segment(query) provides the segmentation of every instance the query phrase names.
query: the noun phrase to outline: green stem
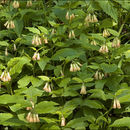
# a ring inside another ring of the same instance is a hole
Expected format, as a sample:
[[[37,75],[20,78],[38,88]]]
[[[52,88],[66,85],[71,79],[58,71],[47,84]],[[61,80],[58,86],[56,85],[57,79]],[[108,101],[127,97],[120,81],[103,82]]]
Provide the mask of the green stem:
[[[127,14],[129,15],[126,15],[125,19],[119,30],[119,34],[118,37],[119,37],[121,33],[126,22],[129,17],[130,13]]]

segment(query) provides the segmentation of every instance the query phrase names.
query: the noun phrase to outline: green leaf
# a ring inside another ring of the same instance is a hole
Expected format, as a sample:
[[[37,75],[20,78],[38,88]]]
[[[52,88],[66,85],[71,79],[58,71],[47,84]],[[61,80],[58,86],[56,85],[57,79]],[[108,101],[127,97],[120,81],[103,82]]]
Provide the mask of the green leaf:
[[[99,109],[103,109],[104,108],[103,104],[99,101],[95,100],[91,100],[85,99],[83,102],[82,106],[87,106],[91,108]]]
[[[117,22],[118,18],[118,14],[117,10],[114,6],[113,3],[107,0],[104,1],[96,0],[99,4],[101,8],[102,8],[104,12],[110,16]]]
[[[130,117],[123,117],[123,118],[115,120],[113,124],[109,126],[112,127],[126,127],[130,128],[130,122],[129,124],[130,118]]]
[[[85,83],[93,81],[93,78],[88,78],[84,79],[84,81]]]
[[[129,50],[125,52],[124,53],[124,54],[126,58],[130,58],[130,50]]]
[[[47,34],[48,34],[48,30],[44,27],[42,26],[38,26],[38,28],[42,33]]]
[[[30,59],[29,59],[26,57],[14,57],[16,58],[12,58],[8,63],[8,68],[10,68],[10,74],[13,75],[13,74],[18,73],[18,74],[21,73],[22,69],[25,64],[29,64],[30,66],[29,62],[30,64]]]
[[[95,39],[105,42],[106,39],[101,35],[103,34],[97,33],[88,33],[93,37],[91,38]]]
[[[14,31],[15,31],[18,37],[20,37],[21,34],[24,26],[23,25],[23,20],[19,19],[17,19],[14,21],[15,25]]]
[[[5,104],[12,103],[16,103],[22,101],[24,101],[24,97],[20,95],[13,95],[3,94],[5,95],[1,95],[0,98],[0,104]],[[16,101],[16,99],[17,99],[17,100]]]
[[[5,41],[0,41],[0,46],[9,46],[9,43]]]
[[[49,113],[56,114],[54,113],[58,110],[57,109],[56,105],[59,105],[57,103],[50,101],[43,101],[39,103],[35,106],[35,111],[39,114]]]
[[[18,85],[19,88],[24,88],[25,87],[31,82],[34,87],[37,87],[41,85],[42,83],[39,79],[32,76],[26,76],[28,75],[24,76],[22,79],[21,78],[18,82],[19,87]]]
[[[123,8],[128,10],[129,12],[130,8],[130,4],[128,0],[113,0],[116,2],[120,4]]]
[[[30,86],[32,87],[26,88],[26,91],[25,89],[22,93],[26,94],[27,97],[31,99],[33,99],[33,97],[41,96],[43,92],[43,91],[33,87],[34,86]]]
[[[100,67],[104,70],[103,71],[107,73],[114,72],[116,71],[118,67],[117,66],[116,64],[110,64],[102,63],[101,65],[100,63]]]
[[[98,89],[103,89],[104,85],[106,82],[106,80],[99,80],[95,81],[95,88]]]
[[[71,56],[78,57],[84,53],[84,52],[78,49],[66,48],[65,49],[61,49],[56,52],[52,57],[52,60],[59,60],[61,56],[62,57],[66,57],[69,56],[70,57]]]
[[[0,113],[0,123],[1,123],[13,117],[13,115],[9,113]]]
[[[69,121],[66,126],[69,127],[73,128],[77,128],[77,129],[81,127],[84,128],[86,127],[86,123],[84,121],[87,119],[85,117],[81,117],[81,118],[74,119]]]
[[[49,61],[49,58],[47,57],[43,57],[45,58],[41,58],[39,62],[38,60],[38,64],[42,71],[43,71],[45,67]]]
[[[26,27],[26,29],[27,29],[31,32],[36,34],[40,34],[40,32],[37,28],[31,27]]]
[[[44,81],[49,81],[49,77],[45,76],[37,76]]]
[[[91,93],[93,94],[88,97],[90,98],[98,98],[104,100],[106,100],[106,97],[104,91],[100,89],[92,89],[87,92]]]
[[[76,77],[73,77],[72,80],[74,80],[78,82],[79,83],[83,83],[83,82],[80,78]]]
[[[62,79],[59,85],[61,87],[66,87],[70,81],[72,79],[68,78],[63,78],[65,79]]]
[[[107,29],[111,34],[117,37],[119,36],[119,33],[115,30],[111,29]]]

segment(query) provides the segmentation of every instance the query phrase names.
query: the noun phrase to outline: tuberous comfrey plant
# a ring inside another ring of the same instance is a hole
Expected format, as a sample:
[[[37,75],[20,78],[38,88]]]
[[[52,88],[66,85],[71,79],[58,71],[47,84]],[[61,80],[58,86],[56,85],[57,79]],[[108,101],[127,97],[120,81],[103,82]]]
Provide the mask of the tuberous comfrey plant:
[[[51,130],[71,129],[82,130],[128,129],[130,128],[129,124],[130,116],[129,110],[130,80],[130,48],[129,31],[130,33],[129,22],[130,15],[129,12],[129,2],[124,0],[120,1],[121,0],[82,0],[78,1],[68,0],[0,0],[0,129],[8,129]]]

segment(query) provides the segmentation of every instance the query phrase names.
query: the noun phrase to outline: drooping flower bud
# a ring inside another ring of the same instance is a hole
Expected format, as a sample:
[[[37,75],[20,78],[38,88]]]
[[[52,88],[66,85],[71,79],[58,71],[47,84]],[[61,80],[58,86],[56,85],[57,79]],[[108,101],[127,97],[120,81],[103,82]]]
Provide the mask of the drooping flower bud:
[[[13,21],[10,21],[10,27],[11,29],[15,28],[15,25]]]
[[[26,107],[26,110],[32,110],[32,107]]]
[[[73,30],[69,32],[69,36],[68,36],[71,40],[71,38],[75,38],[75,35],[74,30]]]
[[[83,95],[87,93],[86,90],[86,88],[84,84],[82,84],[80,94],[84,94]]]
[[[40,54],[36,52],[35,52],[32,58],[34,60],[40,60]]]
[[[72,21],[75,17],[74,13],[73,15],[72,13],[70,16],[70,21]]]
[[[37,53],[35,52],[32,58],[33,60],[37,60]]]
[[[72,30],[71,34],[72,32],[72,38],[75,38],[75,34],[73,30]]]
[[[40,120],[38,114],[36,114],[36,122],[40,122]]]
[[[14,8],[19,8],[19,2],[18,1],[14,1],[12,5]]]
[[[3,25],[8,29],[14,29],[15,27],[14,21],[10,20],[12,21],[8,21]]]
[[[85,20],[86,24],[87,22],[91,23],[92,21],[92,17],[90,13],[86,16]]]
[[[32,5],[32,0],[28,0],[26,5],[27,7],[31,7]]]
[[[104,29],[103,33],[103,37],[107,37],[111,35],[110,34],[108,30],[106,29]]]
[[[66,122],[65,124],[65,120],[64,116],[62,116],[61,121],[61,126],[65,126]]]
[[[121,108],[120,101],[118,99],[114,99],[113,106],[114,109],[117,109],[115,108],[120,109]]]
[[[46,44],[48,43],[48,39],[46,37],[44,40],[45,45]]]
[[[40,55],[41,54],[37,53],[37,60],[40,60]]]
[[[76,63],[71,63],[70,66],[70,72],[73,72],[80,71],[80,66],[83,66],[78,62],[74,62]]]
[[[39,36],[33,36],[32,43],[34,45],[41,45],[42,44],[41,39]]]
[[[51,87],[49,83],[47,82],[44,87],[43,89],[45,92],[49,92],[50,94],[51,90]]]
[[[120,41],[117,37],[113,39],[112,46],[114,48],[119,48],[120,46]]]
[[[15,43],[14,45],[14,51],[16,51],[17,50],[16,45]]]
[[[8,56],[8,50],[6,46],[5,51],[5,56]]]
[[[9,72],[5,71],[3,72],[2,73],[0,78],[3,82],[7,82],[11,80],[11,76],[10,76]]]
[[[91,45],[95,45],[96,47],[97,43],[95,40],[92,40],[91,43]]]
[[[61,76],[65,77],[64,76],[64,74],[62,70],[60,70]]]
[[[108,53],[108,47],[106,45],[102,45],[100,49],[99,48],[99,52],[104,54],[107,53]]]
[[[55,31],[57,30],[53,29],[52,28],[51,35],[53,35],[57,32]]]
[[[93,15],[92,17],[92,21],[93,23],[98,22],[98,20],[96,16],[97,15]]]
[[[8,0],[1,0],[0,4],[1,3],[3,4],[7,3]]]
[[[67,20],[69,20],[69,12],[67,12],[65,17],[66,17]]]
[[[95,79],[98,80],[102,80],[104,78],[104,74],[102,72],[96,71],[96,72],[94,76]]]

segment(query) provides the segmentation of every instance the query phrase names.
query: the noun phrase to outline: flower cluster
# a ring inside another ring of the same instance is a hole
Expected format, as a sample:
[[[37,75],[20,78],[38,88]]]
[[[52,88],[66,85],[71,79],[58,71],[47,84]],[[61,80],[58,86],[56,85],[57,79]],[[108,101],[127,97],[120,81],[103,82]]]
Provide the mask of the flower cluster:
[[[90,13],[86,16],[85,21],[85,25],[89,26],[89,23],[94,23],[98,22],[98,20],[96,16],[97,15],[91,15]]]
[[[3,82],[7,82],[11,80],[11,76],[10,76],[9,72],[4,71],[4,73],[3,71],[0,78]]]
[[[66,122],[65,124],[65,119],[63,115],[62,114],[61,122],[61,126],[65,126]]]
[[[4,4],[8,1],[6,0],[1,0],[0,4],[1,3]]]
[[[7,29],[14,29],[15,27],[14,21],[10,20],[11,21],[7,21],[4,25]]]
[[[47,44],[48,44],[48,41],[47,36],[46,38],[43,34],[42,38],[44,43]]]
[[[111,35],[110,34],[108,30],[106,29],[104,29],[103,33],[103,37],[107,37]]]
[[[34,60],[40,60],[40,54],[36,52],[35,52],[32,58]]]
[[[14,1],[12,5],[14,8],[19,8],[19,2],[18,1]]]
[[[120,46],[120,41],[117,37],[113,39],[112,46],[114,48],[119,48]]]
[[[80,94],[84,94],[83,95],[87,93],[86,90],[86,86],[85,88],[84,82],[81,87],[81,89]]]
[[[104,76],[105,75],[101,72],[97,71],[96,72],[94,76],[95,79],[98,80],[102,80]]]
[[[95,40],[92,40],[91,43],[91,45],[95,45],[96,47],[97,43]]]
[[[71,40],[71,38],[75,38],[75,34],[73,30],[69,32],[69,36],[68,36]]]
[[[32,6],[32,0],[28,0],[27,3],[28,4],[25,6],[30,7]]]
[[[114,109],[118,108],[119,110],[121,108],[120,101],[118,99],[114,99],[113,106]]]
[[[69,12],[67,12],[65,17],[67,18],[65,19],[72,21],[73,18],[74,20],[75,16],[76,15],[72,14],[70,16]]]
[[[38,114],[34,114],[32,113],[34,112],[30,111],[27,116],[26,119],[27,121],[31,123],[40,122]],[[27,107],[26,110],[33,110],[34,108],[34,104],[31,100],[30,104],[31,102],[32,106],[33,107]]]
[[[51,85],[47,82],[44,87],[43,90],[46,92],[51,92]]]
[[[41,45],[42,44],[41,39],[38,35],[34,35],[32,40],[32,44],[35,45]]]
[[[99,52],[104,54],[107,53],[108,53],[108,47],[106,45],[102,45],[99,50]]]
[[[71,63],[70,66],[70,72],[73,72],[80,71],[80,66],[83,66],[78,62],[74,62],[76,63]]]
[[[31,112],[29,112],[26,118],[27,121],[31,123],[40,122],[38,115],[39,114],[34,114]]]

